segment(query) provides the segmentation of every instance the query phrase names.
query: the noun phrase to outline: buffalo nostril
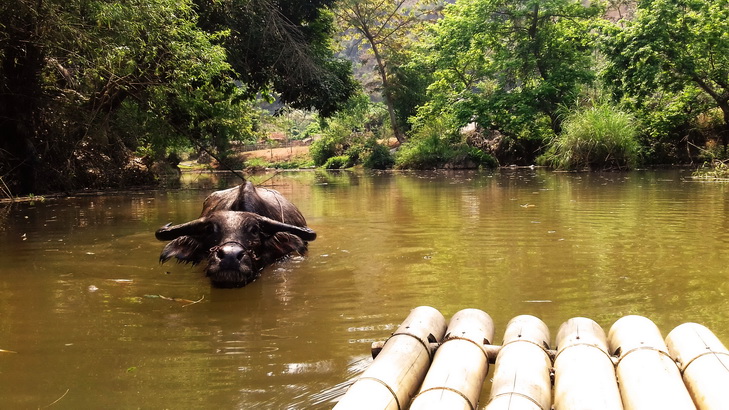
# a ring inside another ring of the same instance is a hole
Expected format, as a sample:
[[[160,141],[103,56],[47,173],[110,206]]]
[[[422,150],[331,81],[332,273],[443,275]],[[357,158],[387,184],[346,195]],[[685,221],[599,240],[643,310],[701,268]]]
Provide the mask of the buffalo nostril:
[[[216,254],[219,259],[223,259],[225,257],[225,253],[223,249],[218,249],[216,253]]]
[[[237,253],[236,258],[239,262],[240,261],[243,259],[244,255],[244,250],[243,252],[242,250]]]

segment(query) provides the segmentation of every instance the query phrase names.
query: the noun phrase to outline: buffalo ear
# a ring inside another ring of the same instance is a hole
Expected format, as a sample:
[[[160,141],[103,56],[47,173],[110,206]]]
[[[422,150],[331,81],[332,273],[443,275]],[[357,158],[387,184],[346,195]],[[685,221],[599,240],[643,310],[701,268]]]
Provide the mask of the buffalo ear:
[[[261,229],[268,234],[274,234],[280,232],[285,232],[290,233],[300,238],[305,241],[312,241],[316,239],[316,232],[307,227],[304,227],[288,224],[264,217],[260,217],[261,225]]]
[[[198,263],[204,259],[207,253],[207,251],[201,242],[193,237],[189,236],[182,236],[173,240],[166,245],[160,255],[160,262],[163,263],[174,257],[180,262],[190,262],[194,265]]]
[[[266,239],[262,248],[263,252],[260,256],[263,261],[267,264],[286,256],[294,252],[296,252],[302,255],[306,253],[308,244],[298,237],[287,233],[278,233]]]
[[[209,232],[212,227],[212,223],[203,218],[200,218],[189,222],[172,226],[168,224],[162,227],[155,232],[155,236],[158,240],[167,241],[175,239],[182,236],[194,236],[203,234]]]

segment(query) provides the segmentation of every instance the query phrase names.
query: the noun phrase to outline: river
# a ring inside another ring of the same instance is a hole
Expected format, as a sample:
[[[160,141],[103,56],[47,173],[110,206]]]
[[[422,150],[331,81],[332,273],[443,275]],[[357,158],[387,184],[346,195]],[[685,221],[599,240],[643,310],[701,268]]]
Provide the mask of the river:
[[[233,186],[236,180],[208,174],[186,174],[182,189],[71,197],[0,207],[0,399],[3,408],[230,409],[266,408],[275,409],[331,408],[350,380],[367,366],[371,342],[386,339],[415,306],[432,305],[447,317],[464,308],[481,308],[494,318],[498,343],[509,319],[521,314],[533,314],[549,325],[553,339],[560,324],[575,315],[593,318],[607,331],[615,320],[630,313],[647,316],[666,334],[681,322],[698,322],[712,329],[726,345],[729,337],[729,184],[692,182],[686,170],[615,173],[556,173],[540,169],[503,169],[492,171],[434,172],[348,172],[305,171],[250,177],[280,191],[299,207],[319,237],[309,245],[309,254],[271,265],[257,281],[241,289],[212,289],[200,266],[157,263],[163,243],[155,240],[153,231],[168,222],[180,223],[198,217],[204,197],[215,189]]]

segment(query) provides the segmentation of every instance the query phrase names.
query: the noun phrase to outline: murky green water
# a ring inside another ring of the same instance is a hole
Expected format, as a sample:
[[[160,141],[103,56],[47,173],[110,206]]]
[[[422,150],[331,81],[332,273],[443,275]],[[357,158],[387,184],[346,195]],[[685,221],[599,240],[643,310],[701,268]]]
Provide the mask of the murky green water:
[[[200,189],[60,199],[0,208],[0,349],[14,352],[0,352],[0,408],[142,408],[146,409],[331,408],[344,382],[366,367],[370,342],[385,339],[416,305],[432,305],[447,316],[467,307],[484,309],[495,319],[498,342],[509,319],[520,314],[534,314],[546,322],[554,334],[561,323],[574,316],[591,317],[607,330],[617,318],[631,313],[648,316],[666,333],[681,322],[694,321],[708,326],[729,345],[729,185],[684,181],[689,172],[637,172],[626,174],[561,174],[529,169],[474,173],[390,174],[304,172],[279,175],[267,182],[297,204],[319,235],[306,258],[290,260],[268,268],[260,280],[242,289],[212,290],[200,267],[157,263],[163,243],[154,240],[153,230],[168,222],[182,222],[198,217],[203,199],[212,190],[236,183],[188,174],[186,184]]]

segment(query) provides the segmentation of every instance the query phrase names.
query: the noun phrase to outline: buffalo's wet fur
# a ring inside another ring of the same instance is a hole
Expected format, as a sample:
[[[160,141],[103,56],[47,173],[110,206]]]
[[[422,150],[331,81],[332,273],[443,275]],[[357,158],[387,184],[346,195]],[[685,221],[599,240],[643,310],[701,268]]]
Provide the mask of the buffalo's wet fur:
[[[266,266],[293,253],[306,254],[308,242],[316,238],[316,233],[307,227],[305,219],[296,207],[276,191],[254,187],[250,182],[234,188],[215,192],[206,198],[200,218],[178,225],[165,225],[155,233],[157,239],[170,241],[159,256],[162,263],[175,257],[178,262],[197,264],[207,259],[206,275],[215,287],[242,287],[258,278],[262,269]]]

